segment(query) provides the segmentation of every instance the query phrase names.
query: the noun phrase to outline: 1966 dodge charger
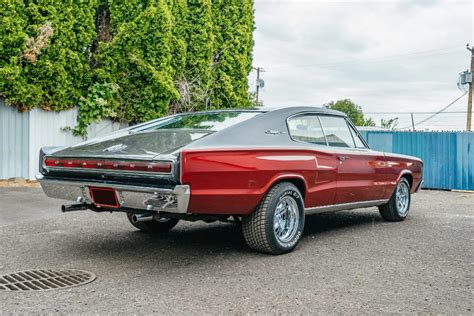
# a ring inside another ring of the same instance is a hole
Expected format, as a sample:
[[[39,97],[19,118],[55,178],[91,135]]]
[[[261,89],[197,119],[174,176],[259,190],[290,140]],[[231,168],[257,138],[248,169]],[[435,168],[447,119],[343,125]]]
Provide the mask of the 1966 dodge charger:
[[[408,214],[412,194],[418,190],[422,181],[422,161],[415,157],[372,151],[344,113],[316,107],[290,107],[271,110],[226,110],[179,114],[155,120],[118,131],[104,138],[91,140],[68,148],[44,147],[40,153],[40,172],[37,177],[46,195],[53,198],[75,201],[75,203],[61,206],[64,212],[81,210],[125,212],[132,225],[141,230],[152,232],[165,232],[174,227],[179,220],[234,221],[241,223],[244,237],[249,246],[258,251],[274,254],[286,253],[294,249],[303,233],[306,214],[377,206],[382,217],[389,221],[402,221]]]

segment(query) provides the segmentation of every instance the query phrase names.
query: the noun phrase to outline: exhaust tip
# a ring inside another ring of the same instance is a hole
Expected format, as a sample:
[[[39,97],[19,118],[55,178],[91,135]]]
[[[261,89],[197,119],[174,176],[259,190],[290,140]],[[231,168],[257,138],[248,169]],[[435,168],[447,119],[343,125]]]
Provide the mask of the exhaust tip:
[[[86,204],[80,203],[81,204],[77,204],[63,205],[61,206],[61,210],[64,214],[64,212],[78,211],[87,210],[88,208]]]
[[[133,214],[131,218],[132,223],[136,224],[136,223],[152,221],[154,220],[154,216],[151,214]]]

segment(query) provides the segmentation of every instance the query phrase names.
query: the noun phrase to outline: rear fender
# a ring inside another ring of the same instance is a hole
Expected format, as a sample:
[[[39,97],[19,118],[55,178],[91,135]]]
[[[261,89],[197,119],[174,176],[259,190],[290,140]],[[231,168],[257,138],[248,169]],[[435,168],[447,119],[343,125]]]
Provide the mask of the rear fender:
[[[300,192],[304,198],[308,190],[308,186],[306,181],[304,177],[302,175],[295,173],[287,173],[283,174],[280,174],[276,175],[270,179],[270,180],[263,188],[263,192],[264,194],[269,191],[271,187],[272,187],[276,184],[283,181],[288,180],[291,182],[291,180],[297,180],[301,181],[304,185],[303,190],[304,188],[304,192]],[[297,186],[300,191],[302,189]]]

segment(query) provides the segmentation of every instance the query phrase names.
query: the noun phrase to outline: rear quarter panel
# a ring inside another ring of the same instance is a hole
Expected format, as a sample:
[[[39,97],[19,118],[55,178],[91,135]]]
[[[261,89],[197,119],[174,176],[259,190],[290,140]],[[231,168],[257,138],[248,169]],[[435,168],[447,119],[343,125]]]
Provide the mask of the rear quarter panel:
[[[406,176],[411,177],[412,180],[411,191],[413,194],[421,183],[422,179],[422,173],[423,163],[420,158],[415,157],[391,153],[385,153],[387,167],[386,169],[390,176],[391,181],[385,193],[385,198],[390,198],[394,191],[397,183],[401,177]]]
[[[334,197],[336,185],[335,178],[335,165],[331,165],[332,156],[324,152],[317,155],[311,150],[275,149],[258,149],[227,150],[223,149],[215,150],[193,150],[181,152],[181,183],[191,185],[191,197],[188,212],[198,214],[212,214],[245,215],[249,214],[253,211],[273,183],[285,179],[298,179],[303,182],[306,190],[305,205],[329,204]],[[327,193],[319,195],[313,194],[317,190]],[[316,201],[316,196],[322,197],[322,200]]]

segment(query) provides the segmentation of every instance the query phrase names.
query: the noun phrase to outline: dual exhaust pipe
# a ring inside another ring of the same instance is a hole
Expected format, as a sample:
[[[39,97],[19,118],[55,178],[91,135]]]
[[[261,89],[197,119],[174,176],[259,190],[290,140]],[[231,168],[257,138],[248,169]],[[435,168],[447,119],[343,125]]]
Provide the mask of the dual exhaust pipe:
[[[88,205],[83,203],[79,203],[77,204],[73,204],[63,205],[61,206],[61,210],[63,213],[76,211],[80,211],[89,209]],[[150,213],[146,213],[144,214],[135,214],[131,217],[131,221],[134,223],[146,222],[154,220],[154,215]]]

